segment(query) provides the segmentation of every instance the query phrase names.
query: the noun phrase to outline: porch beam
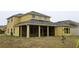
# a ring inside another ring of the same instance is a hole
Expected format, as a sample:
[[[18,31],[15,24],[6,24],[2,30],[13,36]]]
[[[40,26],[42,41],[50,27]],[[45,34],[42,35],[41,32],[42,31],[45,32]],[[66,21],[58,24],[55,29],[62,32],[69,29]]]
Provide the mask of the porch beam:
[[[22,37],[22,26],[20,26],[20,37]]]

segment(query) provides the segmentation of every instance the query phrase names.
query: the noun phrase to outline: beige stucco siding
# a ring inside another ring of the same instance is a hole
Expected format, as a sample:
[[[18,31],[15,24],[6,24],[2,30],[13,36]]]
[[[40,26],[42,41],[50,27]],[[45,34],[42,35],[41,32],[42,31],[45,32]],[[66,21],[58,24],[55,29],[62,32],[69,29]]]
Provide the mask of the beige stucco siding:
[[[14,36],[19,36],[19,27],[15,27],[15,31]]]
[[[79,36],[79,27],[72,27],[71,29],[71,33],[72,35],[76,35]]]
[[[48,17],[44,17],[35,15],[35,18],[32,18],[32,15],[25,15],[21,17],[21,21],[19,22],[21,22],[27,21],[31,19],[41,20],[50,21],[50,18]]]
[[[5,34],[10,35],[11,35],[11,28],[12,30],[13,35],[14,33],[14,26],[20,22],[20,18],[18,17],[13,17],[9,19],[8,18],[7,25],[7,26]]]
[[[14,25],[18,24],[19,22],[20,24],[20,19],[21,21],[20,17],[15,17],[13,18],[14,20]]]
[[[51,21],[50,20],[50,18],[48,17],[37,16],[36,15],[34,19],[39,20]]]
[[[32,19],[32,15],[24,15],[23,17],[22,15],[20,22],[28,21],[28,20]]]
[[[62,36],[62,35],[66,36],[70,36],[72,34],[70,33],[68,34],[64,33],[64,28],[68,28],[66,27],[55,27],[55,36]]]

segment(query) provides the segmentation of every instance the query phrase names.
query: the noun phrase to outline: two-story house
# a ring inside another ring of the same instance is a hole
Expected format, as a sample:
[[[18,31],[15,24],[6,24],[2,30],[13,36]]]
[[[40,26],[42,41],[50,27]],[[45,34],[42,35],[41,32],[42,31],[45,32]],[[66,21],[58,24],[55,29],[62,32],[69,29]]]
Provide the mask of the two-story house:
[[[37,12],[33,11],[32,11],[30,12],[29,12],[25,14],[17,14],[12,16],[7,19],[7,28],[5,33],[8,35],[14,36],[27,37],[27,38],[31,37],[35,37],[48,36],[57,36],[66,35],[70,35],[70,33],[69,29],[70,29],[69,25],[65,24],[62,25],[51,22],[50,19],[51,17]]]

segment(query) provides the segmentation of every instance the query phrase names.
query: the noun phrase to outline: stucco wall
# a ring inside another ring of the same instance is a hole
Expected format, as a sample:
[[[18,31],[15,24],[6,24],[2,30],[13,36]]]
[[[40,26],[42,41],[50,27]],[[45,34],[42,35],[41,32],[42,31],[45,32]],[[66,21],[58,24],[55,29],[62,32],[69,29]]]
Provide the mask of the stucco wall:
[[[37,16],[36,15],[34,19],[41,20],[50,21],[50,18],[48,17]]]
[[[14,36],[19,36],[19,27],[15,27],[15,31]]]
[[[71,30],[71,34],[74,35],[78,35],[79,37],[79,27],[72,27]]]
[[[10,35],[11,33],[11,28],[14,35],[14,26],[20,22],[20,18],[18,17],[13,17],[7,20],[7,26],[5,34]],[[8,23],[8,21],[9,21],[9,22]]]
[[[50,18],[48,17],[36,16],[35,14],[35,18],[32,18],[32,15],[26,15],[28,14],[25,15],[21,17],[21,21],[20,22],[28,21],[28,20],[32,19],[41,20],[50,21]]]
[[[20,22],[28,21],[28,20],[32,19],[32,15],[24,15],[23,17],[22,15]]]
[[[70,36],[72,34],[70,33],[68,34],[64,33],[64,28],[68,28],[66,27],[55,27],[55,36],[62,36],[62,35],[66,36]]]

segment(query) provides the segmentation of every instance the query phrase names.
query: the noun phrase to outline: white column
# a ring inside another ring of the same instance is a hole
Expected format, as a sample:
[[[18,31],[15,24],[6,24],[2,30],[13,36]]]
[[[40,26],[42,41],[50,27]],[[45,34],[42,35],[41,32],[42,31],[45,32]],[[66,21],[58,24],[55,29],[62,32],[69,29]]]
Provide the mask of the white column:
[[[47,26],[47,36],[49,36],[49,26]]]
[[[41,36],[40,31],[40,25],[38,30],[39,30],[38,36],[39,34],[39,38]]]
[[[30,37],[29,32],[29,25],[27,25],[27,38],[29,38]]]
[[[20,26],[20,37],[22,37],[22,26]]]

